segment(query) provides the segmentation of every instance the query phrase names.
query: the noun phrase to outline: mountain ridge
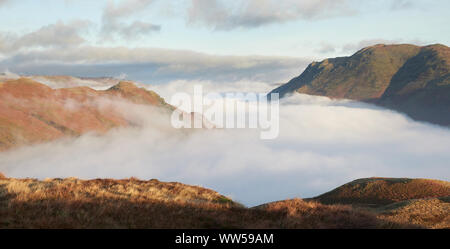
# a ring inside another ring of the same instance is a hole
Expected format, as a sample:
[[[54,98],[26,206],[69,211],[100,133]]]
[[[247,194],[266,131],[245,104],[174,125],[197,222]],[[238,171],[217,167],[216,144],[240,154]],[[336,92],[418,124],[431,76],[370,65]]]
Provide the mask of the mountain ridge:
[[[55,89],[29,78],[21,78],[7,80],[0,83],[0,151],[19,146],[45,142],[68,136],[78,136],[88,132],[104,133],[113,128],[133,125],[124,114],[112,106],[116,103],[114,99],[129,103],[160,108],[168,113],[175,108],[166,103],[164,99],[154,92],[136,86],[131,82],[120,82],[114,86],[105,90],[97,90],[87,87],[59,88]]]
[[[269,93],[279,93],[281,98],[290,93],[295,92],[341,99],[342,98],[368,102],[406,113],[414,119],[447,126],[450,125],[450,48],[441,44],[435,44],[422,47],[408,44],[389,45],[377,44],[360,50],[351,56],[326,59],[320,62],[314,62],[309,65],[300,76],[294,78],[287,83],[273,90]]]

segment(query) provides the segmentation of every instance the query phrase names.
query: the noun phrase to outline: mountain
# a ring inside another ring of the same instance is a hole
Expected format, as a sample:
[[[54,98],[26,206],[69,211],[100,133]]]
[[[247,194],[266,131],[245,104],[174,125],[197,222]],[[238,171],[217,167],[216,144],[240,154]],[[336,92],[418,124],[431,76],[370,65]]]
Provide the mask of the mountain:
[[[352,199],[352,205],[344,205],[332,202],[325,204],[317,200],[305,199],[294,199],[267,203],[256,207],[248,208],[210,189],[173,182],[161,182],[154,179],[146,181],[134,178],[117,180],[110,179],[81,180],[76,178],[39,180],[35,179],[20,179],[8,178],[0,174],[0,228],[213,228],[353,228],[450,228],[449,212],[450,208],[449,196],[415,199],[415,197],[438,196],[448,194],[433,185],[434,180],[416,179],[399,179],[377,180],[393,185],[394,193],[390,187],[379,188],[376,192],[391,201],[396,201],[389,204],[384,204],[375,208],[353,205],[362,202],[357,198]],[[410,186],[405,181],[420,182],[419,186],[427,190]],[[373,180],[359,179],[350,184],[364,184]],[[449,182],[437,182],[438,185],[448,186]],[[398,196],[396,192],[409,193],[404,196]],[[367,186],[362,189],[373,189]],[[373,188],[378,189],[376,183]],[[424,196],[421,191],[427,192]],[[365,197],[361,196],[364,203]]]
[[[54,89],[29,78],[20,78],[0,82],[0,151],[24,145],[50,141],[66,136],[79,136],[88,132],[104,133],[115,127],[137,125],[126,116],[126,112],[116,107],[121,103],[128,103],[147,106],[159,107],[163,110],[170,111],[174,108],[169,105],[157,93],[136,86],[131,82],[123,81],[106,90],[95,90],[88,87],[60,88]]]
[[[368,102],[403,112],[415,119],[448,126],[450,122],[450,47],[438,44],[420,47],[413,45],[401,44],[403,45],[376,45],[362,49],[351,56],[327,59],[320,62],[313,62],[306,68],[302,74],[270,92],[271,93],[279,93],[281,98],[287,94],[295,92],[313,95],[327,96],[333,98],[343,98]]]

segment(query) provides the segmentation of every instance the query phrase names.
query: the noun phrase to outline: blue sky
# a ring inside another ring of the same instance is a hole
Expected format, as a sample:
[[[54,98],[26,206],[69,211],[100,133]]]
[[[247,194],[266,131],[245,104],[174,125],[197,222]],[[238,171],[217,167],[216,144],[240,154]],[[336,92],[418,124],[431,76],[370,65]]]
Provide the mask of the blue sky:
[[[219,0],[123,0],[119,1],[61,0],[0,0],[0,69],[26,74],[59,74],[49,69],[54,66],[62,73],[73,73],[78,75],[95,76],[110,73],[114,69],[93,73],[79,68],[85,65],[95,66],[125,63],[123,73],[140,80],[150,77],[156,78],[163,64],[166,77],[173,70],[175,75],[183,71],[177,78],[195,77],[193,71],[201,75],[200,68],[206,64],[214,69],[223,68],[229,73],[234,70],[244,74],[253,74],[252,68],[277,68],[279,79],[269,79],[274,81],[287,79],[297,73],[311,61],[338,56],[350,55],[362,47],[379,43],[410,43],[420,45],[439,43],[448,45],[450,40],[450,19],[448,14],[450,0],[378,0],[368,1],[346,0],[240,0],[233,1]],[[151,66],[152,75],[135,77],[130,67],[135,64]],[[74,64],[72,69],[67,67],[70,63]],[[191,67],[198,62],[197,69]],[[287,73],[286,77],[281,77],[282,73]],[[142,58],[133,60],[137,55]],[[114,49],[113,54],[107,49]]]

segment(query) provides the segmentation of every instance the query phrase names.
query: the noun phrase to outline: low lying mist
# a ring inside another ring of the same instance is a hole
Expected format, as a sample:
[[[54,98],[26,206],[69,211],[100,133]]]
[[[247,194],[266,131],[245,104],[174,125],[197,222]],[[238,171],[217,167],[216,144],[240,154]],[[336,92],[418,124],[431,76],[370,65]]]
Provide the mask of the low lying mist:
[[[358,102],[332,100],[328,98],[297,94],[281,100],[280,109],[280,133],[278,138],[273,140],[260,140],[258,129],[175,130],[166,128],[165,121],[169,127],[170,122],[165,115],[149,114],[149,110],[141,106],[123,108],[131,118],[136,118],[140,126],[113,130],[104,136],[87,134],[75,139],[66,139],[0,153],[0,171],[11,177],[54,178],[75,177],[87,179],[94,178],[125,178],[133,176],[142,179],[158,179],[162,181],[174,181],[211,188],[249,206],[287,198],[315,196],[356,178],[377,176],[396,177],[430,178],[450,180],[450,155],[448,151],[450,144],[450,129],[417,122],[399,113]],[[217,85],[212,82],[202,82],[209,91],[256,91],[267,92],[273,87],[268,84],[255,82],[247,84],[241,82]],[[168,84],[148,87],[169,100],[171,95],[177,91],[190,91],[193,84],[199,82],[177,81]]]

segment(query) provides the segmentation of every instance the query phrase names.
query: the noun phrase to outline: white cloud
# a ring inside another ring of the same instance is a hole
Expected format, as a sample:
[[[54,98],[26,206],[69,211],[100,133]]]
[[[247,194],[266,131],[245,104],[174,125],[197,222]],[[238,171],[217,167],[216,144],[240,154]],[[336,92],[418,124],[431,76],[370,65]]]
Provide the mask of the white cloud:
[[[0,70],[9,69],[13,71],[28,74],[37,74],[87,76],[107,76],[116,75],[120,72],[128,75],[131,79],[148,83],[181,79],[189,80],[193,79],[235,81],[243,79],[262,80],[266,82],[284,82],[297,75],[311,61],[308,59],[273,56],[218,56],[186,50],[177,50],[153,48],[100,47],[90,46],[81,46],[73,48],[51,48],[43,50],[36,50],[16,53],[0,62]]]
[[[141,11],[156,1],[154,0],[125,0],[121,1],[120,0],[118,4],[115,4],[115,1],[109,0],[103,14],[104,18],[109,19],[115,19],[120,18],[127,17],[131,16],[137,12]]]
[[[84,43],[85,39],[82,37],[82,33],[88,28],[91,23],[89,21],[81,20],[77,20],[66,23],[59,21],[56,23],[45,26],[35,31],[22,35],[17,35],[12,33],[0,34],[0,52],[7,54],[10,54],[21,49],[42,48],[65,48],[75,47]]]
[[[392,1],[391,5],[391,9],[394,10],[403,10],[408,9],[414,6],[414,1],[410,0],[394,0],[396,1]]]
[[[176,80],[165,84],[147,85],[145,87],[156,92],[163,97],[168,100],[169,100],[172,95],[177,92],[184,92],[193,95],[193,85],[201,85],[204,93],[219,92],[223,93],[230,92],[250,92],[265,93],[269,92],[274,88],[274,84],[268,84],[267,82],[263,82],[243,80],[239,81],[217,82],[209,80],[197,81],[199,80]]]
[[[151,32],[158,31],[162,28],[158,25],[153,24],[140,21],[135,21],[128,26],[122,29],[120,32],[123,36],[127,38],[132,37],[138,37],[149,33]]]
[[[67,177],[72,176],[84,178],[106,177],[119,178],[134,176],[144,179],[156,178],[166,181],[178,181],[189,184],[200,185],[217,190],[249,205],[293,197],[308,197],[322,193],[351,180],[362,177],[380,176],[393,177],[418,177],[450,180],[449,159],[450,129],[415,122],[398,113],[358,102],[333,100],[323,97],[295,95],[284,100],[280,110],[280,137],[275,140],[259,140],[259,130],[238,129],[198,131],[187,133],[164,129],[168,124],[168,120],[153,114],[144,108],[127,106],[122,109],[145,126],[141,129],[125,129],[115,130],[103,137],[88,135],[82,137],[25,148],[0,154],[0,170],[12,177]],[[238,84],[227,86],[239,91]],[[181,91],[174,86],[173,91]]]
[[[1,73],[0,74],[0,80],[3,80],[16,79],[20,78],[20,75],[14,73],[9,71],[10,70],[6,69]]]
[[[131,23],[126,22],[123,20],[129,18],[137,13],[142,12],[156,0],[128,0],[122,1],[117,4],[113,1],[109,0],[105,8],[102,17],[102,26],[101,31],[103,38],[112,39],[117,35],[122,38],[127,39],[139,38],[141,36],[146,35],[161,29],[162,26],[142,21],[135,21]]]
[[[320,46],[316,51],[322,54],[332,53],[336,52],[336,47],[331,44],[327,42],[322,42],[318,45]]]

